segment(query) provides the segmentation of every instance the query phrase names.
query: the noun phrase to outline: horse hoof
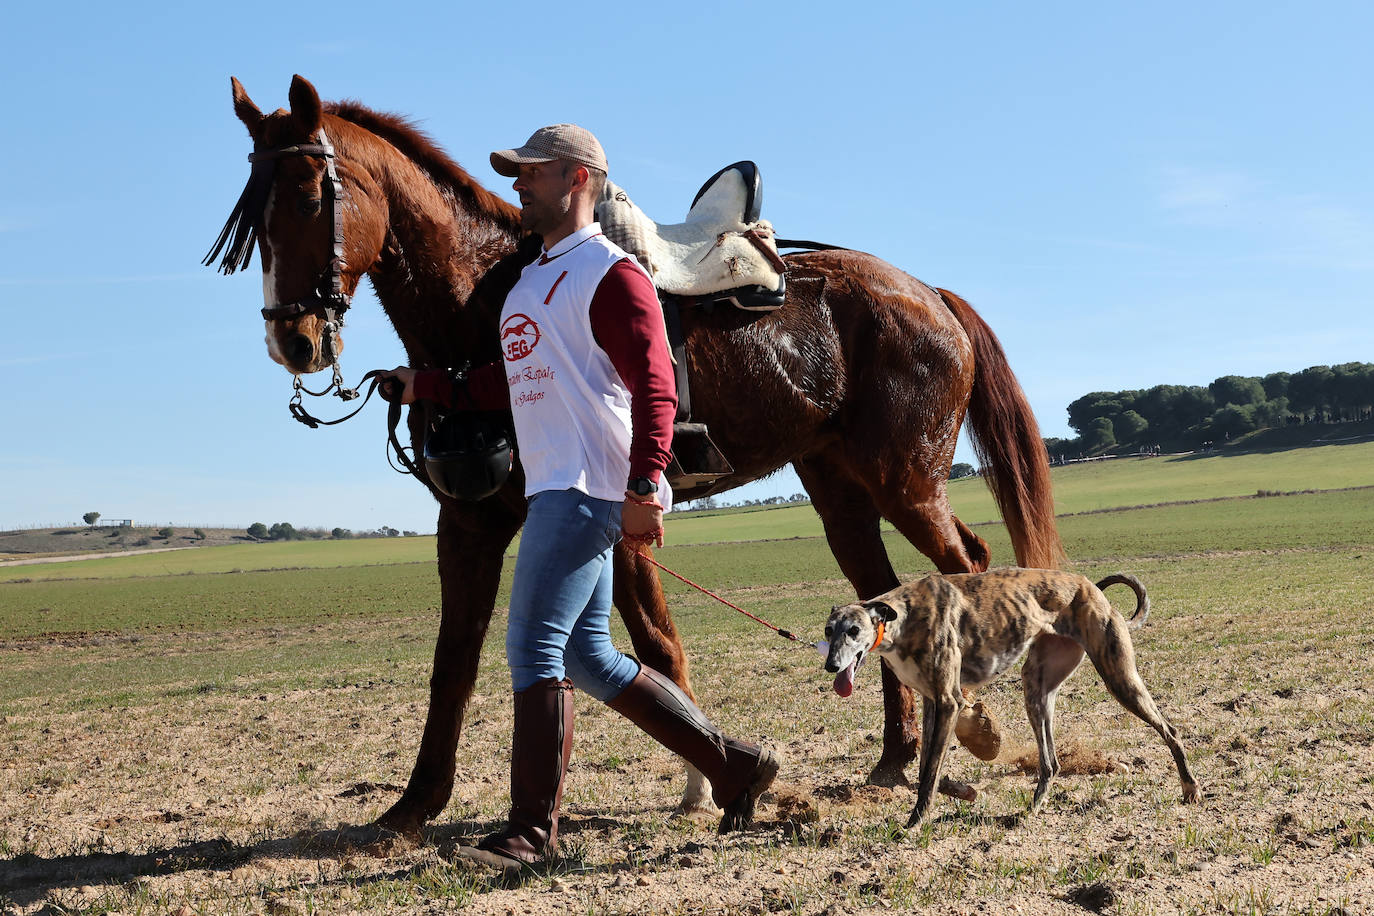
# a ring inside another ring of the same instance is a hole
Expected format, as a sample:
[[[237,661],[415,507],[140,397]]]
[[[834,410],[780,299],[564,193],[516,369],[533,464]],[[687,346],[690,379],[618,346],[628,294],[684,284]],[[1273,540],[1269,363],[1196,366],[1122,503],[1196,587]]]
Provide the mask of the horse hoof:
[[[412,806],[398,802],[374,822],[372,828],[380,832],[418,842],[422,835],[422,828],[426,819]]]
[[[906,787],[910,785],[904,771],[905,765],[897,762],[880,760],[866,780],[865,784],[889,788]]]
[[[984,761],[991,761],[996,759],[1000,752],[1002,744],[1002,737],[999,724],[990,710],[981,701],[961,710],[955,724],[955,732],[959,742],[978,758]]]
[[[722,812],[714,803],[708,800],[703,803],[689,803],[684,800],[675,807],[670,816],[674,818],[685,819],[700,823],[712,822],[721,816]]]
[[[721,811],[712,799],[710,784],[700,772],[689,764],[686,769],[687,775],[687,782],[680,800],[671,816],[677,818],[684,818],[696,821],[713,821],[721,816]]]

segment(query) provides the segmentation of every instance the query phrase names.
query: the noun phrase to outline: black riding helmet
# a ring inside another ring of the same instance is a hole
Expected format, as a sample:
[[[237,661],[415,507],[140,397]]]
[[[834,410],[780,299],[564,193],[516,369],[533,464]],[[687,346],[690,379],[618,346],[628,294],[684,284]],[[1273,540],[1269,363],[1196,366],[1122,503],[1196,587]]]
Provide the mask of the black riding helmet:
[[[459,411],[445,415],[427,431],[423,450],[426,472],[433,486],[442,493],[460,501],[478,501],[496,492],[508,478],[513,462],[513,439],[503,415],[489,412]]]

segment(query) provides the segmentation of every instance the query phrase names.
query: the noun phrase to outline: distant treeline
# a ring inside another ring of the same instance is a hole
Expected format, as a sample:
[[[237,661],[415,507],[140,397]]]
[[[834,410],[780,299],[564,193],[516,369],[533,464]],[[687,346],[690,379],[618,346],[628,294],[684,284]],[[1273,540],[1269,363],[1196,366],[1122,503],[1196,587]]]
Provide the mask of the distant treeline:
[[[270,527],[260,522],[255,522],[246,529],[246,533],[250,538],[263,541],[269,540],[276,541],[366,538],[381,537],[418,536],[416,531],[402,531],[385,525],[374,531],[364,531],[356,532],[339,527],[327,530],[322,528],[307,528],[297,529],[291,523],[283,522],[274,523]]]
[[[1217,443],[1262,428],[1308,423],[1329,423],[1368,420],[1374,412],[1374,364],[1352,362],[1334,366],[1314,366],[1296,373],[1276,372],[1263,377],[1223,376],[1206,386],[1158,385],[1149,389],[1089,393],[1068,404],[1069,426],[1079,435],[1075,439],[1049,438],[1044,441],[1053,459],[1090,455],[1115,446],[1137,446],[1147,449],[1157,444],[1197,448],[1211,442]]]

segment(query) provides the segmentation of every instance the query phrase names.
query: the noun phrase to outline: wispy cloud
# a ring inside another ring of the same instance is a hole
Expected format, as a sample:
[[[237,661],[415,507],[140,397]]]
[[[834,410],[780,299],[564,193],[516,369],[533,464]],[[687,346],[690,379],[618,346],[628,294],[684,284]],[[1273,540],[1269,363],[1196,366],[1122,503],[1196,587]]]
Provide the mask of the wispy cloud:
[[[1280,260],[1293,265],[1314,268],[1365,271],[1374,269],[1374,215],[1317,193],[1299,192],[1275,187],[1269,182],[1242,172],[1173,165],[1160,170],[1158,204],[1162,210],[1184,223],[1201,228],[1242,234],[1254,245],[1251,258]]]
[[[60,354],[33,355],[17,357],[0,357],[0,367],[6,367],[28,365],[57,361],[69,361],[78,356],[85,356],[86,354],[61,353]]]

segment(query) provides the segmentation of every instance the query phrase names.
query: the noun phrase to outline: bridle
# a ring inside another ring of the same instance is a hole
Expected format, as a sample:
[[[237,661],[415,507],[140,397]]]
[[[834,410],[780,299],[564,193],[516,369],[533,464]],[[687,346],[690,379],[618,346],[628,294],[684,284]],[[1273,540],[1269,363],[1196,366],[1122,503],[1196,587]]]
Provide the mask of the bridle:
[[[313,312],[325,318],[320,347],[332,366],[332,381],[321,391],[306,389],[299,374],[293,374],[293,395],[288,406],[292,417],[311,428],[336,425],[356,416],[379,390],[388,402],[388,462],[394,470],[417,477],[441,497],[396,437],[402,404],[382,378],[383,370],[373,370],[365,374],[356,388],[345,387],[338,361],[337,334],[353,297],[343,291],[344,246],[343,217],[344,188],[335,166],[336,153],[323,129],[319,130],[319,143],[303,143],[274,148],[256,148],[248,157],[252,167],[248,181],[219,236],[202,263],[208,266],[224,251],[218,270],[227,275],[248,265],[265,216],[266,203],[274,183],[276,163],[283,158],[299,156],[323,157],[326,168],[321,190],[331,198],[331,257],[310,295],[294,301],[266,306],[260,311],[265,321],[288,320]],[[312,416],[303,406],[302,393],[321,398],[332,391],[345,403],[360,397],[359,389],[371,380],[362,403],[350,413],[329,422]]]
[[[311,416],[301,404],[302,393],[323,397],[333,391],[345,402],[358,397],[358,389],[345,387],[338,361],[338,334],[352,297],[343,290],[344,247],[343,212],[344,188],[336,168],[336,153],[326,134],[320,129],[318,143],[303,143],[274,148],[256,148],[248,157],[252,168],[246,185],[219,236],[202,263],[208,266],[224,251],[218,270],[227,275],[249,265],[259,233],[264,230],[265,206],[275,178],[276,163],[281,159],[299,156],[324,158],[325,170],[322,188],[331,200],[330,213],[331,254],[327,264],[318,281],[308,295],[298,300],[265,306],[260,312],[267,321],[290,320],[312,312],[325,319],[320,341],[322,354],[328,359],[332,370],[331,383],[318,393],[305,387],[298,373],[293,378],[293,396],[288,406],[292,416],[309,426],[332,425]]]

